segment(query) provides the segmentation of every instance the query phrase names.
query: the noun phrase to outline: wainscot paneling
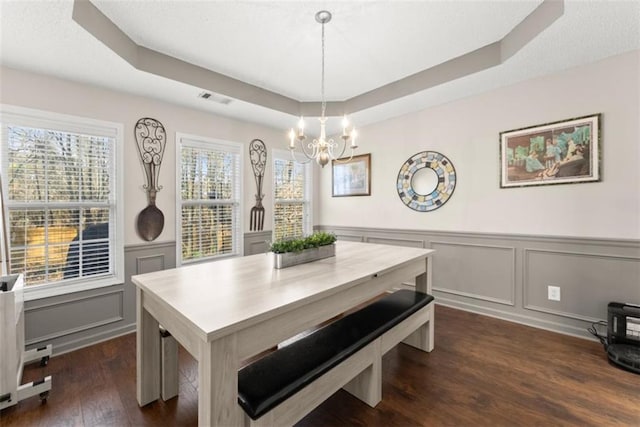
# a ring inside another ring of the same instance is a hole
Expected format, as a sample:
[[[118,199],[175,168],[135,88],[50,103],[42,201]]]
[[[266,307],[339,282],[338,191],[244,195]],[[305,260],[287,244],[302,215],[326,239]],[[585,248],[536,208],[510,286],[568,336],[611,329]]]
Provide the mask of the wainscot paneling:
[[[512,306],[515,306],[515,248],[463,243],[453,243],[441,241],[431,241],[431,248],[435,250],[437,255],[434,259],[433,270],[433,281],[439,285],[433,288],[438,291]]]
[[[132,275],[150,272],[175,267],[175,242],[165,242],[134,245],[125,247],[125,283],[101,288],[60,295],[54,297],[38,299],[25,302],[25,331],[27,348],[32,348],[52,343],[54,355],[69,351],[124,334],[135,330],[136,313],[135,288],[130,279]]]
[[[37,341],[50,341],[68,335],[84,332],[100,326],[116,323],[124,319],[124,289],[111,286],[100,290],[103,292],[84,294],[80,292],[66,295],[56,301],[38,300],[25,309],[25,317],[30,320],[25,325],[25,333],[27,337],[37,336]],[[26,345],[34,344],[34,338],[26,339]],[[57,319],[50,323],[49,319]],[[71,317],[69,313],[75,313]]]
[[[244,255],[251,255],[261,253],[265,253],[268,251],[269,243],[272,239],[272,233],[271,229],[266,231],[261,231],[245,233],[244,236]]]
[[[156,271],[163,270],[165,269],[165,258],[164,254],[158,254],[156,255],[145,256],[141,257],[137,257],[136,262],[137,262],[135,274],[143,274]]]
[[[348,241],[359,242],[363,242],[363,236],[361,235],[340,234],[339,234],[335,234],[338,240]]]
[[[424,240],[410,239],[392,238],[384,237],[364,236],[363,238],[365,242],[370,243],[374,243],[390,245],[403,246],[415,247],[420,248],[424,248],[425,244]]]
[[[524,308],[592,322],[600,319],[602,306],[606,306],[611,301],[629,301],[638,303],[640,299],[640,258],[593,253],[524,249]],[[561,301],[548,301],[546,289],[550,285],[561,287]]]
[[[29,301],[25,302],[25,326],[27,349],[53,343],[54,355],[66,352],[127,333],[135,331],[136,313],[136,299],[135,286],[131,283],[130,276],[176,267],[176,243],[172,241],[157,243],[153,242],[149,243],[126,246],[124,250],[125,260],[125,283],[107,287],[61,295],[54,297]],[[272,231],[244,233],[244,247],[246,255],[266,252],[268,248],[267,242],[271,240]]]
[[[347,240],[357,240],[374,243],[419,246],[420,242],[436,251],[433,258],[433,291],[437,303],[558,332],[593,339],[586,329],[596,320],[607,320],[607,302],[616,301],[640,304],[640,241],[627,239],[611,239],[456,232],[328,226],[322,225],[316,229],[333,232],[338,236],[348,236]],[[561,287],[561,301],[557,302],[546,299],[548,285]]]
[[[640,241],[469,233],[442,232],[425,230],[398,230],[319,226],[315,229],[334,232],[338,239],[432,248],[436,250],[434,257],[434,293],[437,303],[567,334],[589,337],[586,328],[593,319],[606,319],[606,305],[609,301],[640,302]],[[54,345],[54,355],[135,331],[135,289],[130,276],[175,267],[176,253],[175,242],[165,242],[125,246],[125,283],[112,286],[25,302],[26,340],[29,348],[50,344]],[[272,231],[244,233],[244,249],[246,255],[266,252]],[[546,299],[548,284],[561,286],[561,303],[555,303]]]

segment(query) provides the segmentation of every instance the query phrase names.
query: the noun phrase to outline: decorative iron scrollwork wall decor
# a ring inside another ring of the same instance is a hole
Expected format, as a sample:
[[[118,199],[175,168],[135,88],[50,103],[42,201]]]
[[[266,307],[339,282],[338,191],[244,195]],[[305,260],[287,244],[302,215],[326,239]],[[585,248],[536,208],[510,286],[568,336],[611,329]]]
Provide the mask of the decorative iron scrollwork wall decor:
[[[449,159],[440,153],[432,151],[424,151],[416,154],[407,160],[402,166],[399,172],[397,180],[397,190],[401,200],[405,205],[414,210],[421,212],[427,212],[437,209],[446,203],[453,193],[456,185],[456,173],[452,163]],[[420,192],[416,191],[413,180],[416,173],[425,168],[431,169],[437,175],[437,183],[429,190]]]
[[[158,121],[152,118],[142,118],[137,121],[134,131],[137,146],[144,169],[146,177],[146,184],[142,187],[146,190],[148,197],[148,206],[139,213],[136,224],[138,233],[140,237],[147,241],[155,240],[163,230],[164,224],[164,216],[161,210],[156,207],[156,193],[162,189],[158,184],[159,172],[166,144],[166,134],[164,126]]]
[[[265,210],[262,204],[262,200],[264,196],[262,192],[262,187],[267,158],[267,151],[264,142],[258,139],[255,139],[251,141],[249,148],[251,164],[253,169],[254,177],[256,182],[257,192],[255,196],[256,202],[255,206],[251,208],[250,217],[250,231],[263,231]]]

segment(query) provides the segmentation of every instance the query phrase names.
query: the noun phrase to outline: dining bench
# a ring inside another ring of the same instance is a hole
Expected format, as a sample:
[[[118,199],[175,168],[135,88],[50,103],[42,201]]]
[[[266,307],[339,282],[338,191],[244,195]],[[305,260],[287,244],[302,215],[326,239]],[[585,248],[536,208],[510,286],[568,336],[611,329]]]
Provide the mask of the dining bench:
[[[238,402],[246,414],[245,425],[293,425],[338,390],[343,388],[373,408],[382,399],[381,359],[384,354],[432,319],[433,295],[402,289],[389,294],[285,346],[242,368],[238,374]]]

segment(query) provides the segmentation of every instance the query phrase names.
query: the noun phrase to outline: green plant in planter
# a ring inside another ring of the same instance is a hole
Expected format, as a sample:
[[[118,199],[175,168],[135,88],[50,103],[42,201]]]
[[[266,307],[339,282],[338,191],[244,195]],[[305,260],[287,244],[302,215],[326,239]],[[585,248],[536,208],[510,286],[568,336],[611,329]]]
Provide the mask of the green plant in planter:
[[[269,251],[276,253],[299,252],[305,249],[315,248],[332,244],[337,240],[336,236],[332,233],[322,232],[316,232],[309,236],[297,239],[281,240],[271,243],[269,247]]]

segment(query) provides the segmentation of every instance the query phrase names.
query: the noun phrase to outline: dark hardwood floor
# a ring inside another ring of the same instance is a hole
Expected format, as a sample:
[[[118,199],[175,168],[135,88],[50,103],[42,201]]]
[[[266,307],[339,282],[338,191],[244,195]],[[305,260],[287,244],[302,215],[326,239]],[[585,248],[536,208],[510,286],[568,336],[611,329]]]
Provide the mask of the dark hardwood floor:
[[[342,426],[351,425],[374,426],[542,426],[561,425],[584,426],[640,426],[640,375],[621,370],[609,364],[601,344],[444,307],[436,306],[436,348],[430,355],[400,344],[383,358],[383,399],[374,410],[345,392],[338,392],[299,423],[300,426]],[[36,397],[0,412],[0,426],[197,426],[197,365],[185,351],[180,350],[180,396],[167,402],[158,401],[143,408],[138,407],[135,395],[135,334],[122,337],[53,358],[47,367],[31,365],[25,369],[24,381],[53,374],[53,388],[48,402],[42,405]]]

